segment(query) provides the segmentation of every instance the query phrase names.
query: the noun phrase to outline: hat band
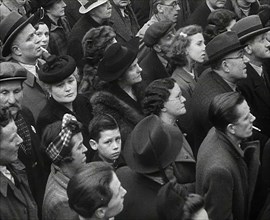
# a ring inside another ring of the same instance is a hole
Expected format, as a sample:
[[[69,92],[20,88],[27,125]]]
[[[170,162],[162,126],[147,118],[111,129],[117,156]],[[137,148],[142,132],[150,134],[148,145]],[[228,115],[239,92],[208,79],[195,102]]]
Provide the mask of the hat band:
[[[239,34],[238,37],[242,37],[245,36],[245,35],[258,30],[262,29],[264,27],[260,24],[255,26],[254,26],[247,29]]]
[[[14,23],[12,27],[7,33],[3,41],[3,43],[5,43],[8,37],[12,34],[14,30],[18,27],[24,22],[27,20],[25,17],[21,17],[18,21]]]
[[[240,46],[241,48],[241,44],[238,43],[236,44],[231,45],[231,46],[219,51],[218,52],[213,54],[212,56],[209,56],[209,60],[213,60],[216,59],[221,58],[229,53],[235,49],[239,48]]]
[[[94,3],[98,1],[99,0],[95,0],[91,2],[89,1],[83,6],[86,8],[87,8],[93,4]]]

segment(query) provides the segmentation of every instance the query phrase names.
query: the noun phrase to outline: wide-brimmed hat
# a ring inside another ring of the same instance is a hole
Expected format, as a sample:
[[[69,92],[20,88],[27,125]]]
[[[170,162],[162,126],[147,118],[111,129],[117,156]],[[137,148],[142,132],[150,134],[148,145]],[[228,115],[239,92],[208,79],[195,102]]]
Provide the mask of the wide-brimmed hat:
[[[85,14],[95,8],[109,1],[110,0],[78,0],[78,1],[81,5],[80,9],[79,7],[79,11],[81,14]]]
[[[153,23],[146,31],[143,40],[146,46],[151,47],[158,43],[159,40],[168,33],[172,30],[174,29],[175,25],[173,22],[169,21],[160,21]]]
[[[241,42],[245,42],[251,38],[255,36],[259,35],[266,32],[270,30],[270,27],[263,27],[263,25],[259,16],[257,15],[250,15],[250,16],[243,18],[236,22],[234,26],[232,27],[232,31],[235,31],[237,34]]]
[[[53,84],[58,83],[70,76],[75,71],[76,67],[76,63],[74,59],[70,56],[67,55],[63,56],[58,56],[52,55],[47,59],[45,65],[44,63],[38,71],[37,69],[38,76],[40,81],[41,81],[48,84]]]
[[[6,57],[7,56],[10,54],[11,44],[17,35],[25,26],[33,21],[34,17],[34,15],[30,16],[32,17],[27,18],[14,11],[4,18],[0,24],[0,40],[1,40],[3,44],[2,49],[2,55]]]
[[[232,31],[229,31],[222,33],[213,38],[206,46],[206,52],[208,56],[208,60],[203,64],[207,65],[214,62],[219,60],[228,54],[241,49],[245,47],[246,46],[241,44],[236,33]]]
[[[183,137],[181,131],[177,127],[165,124],[155,115],[150,115],[139,122],[131,133],[126,142],[123,153],[128,166],[136,172],[141,173],[152,173],[160,171],[160,168],[165,168],[169,166],[174,161],[181,149],[183,141]]]
[[[27,73],[26,69],[22,67],[22,66],[17,63],[11,62],[3,62],[1,63],[0,64],[0,83],[2,82],[18,80],[25,80],[27,77]]]
[[[124,46],[118,43],[113,44],[106,50],[103,58],[100,62],[98,66],[97,73],[100,79],[108,82],[116,80],[124,74],[128,69],[136,58],[138,53],[139,47],[139,40],[138,38],[134,38],[130,41]]]

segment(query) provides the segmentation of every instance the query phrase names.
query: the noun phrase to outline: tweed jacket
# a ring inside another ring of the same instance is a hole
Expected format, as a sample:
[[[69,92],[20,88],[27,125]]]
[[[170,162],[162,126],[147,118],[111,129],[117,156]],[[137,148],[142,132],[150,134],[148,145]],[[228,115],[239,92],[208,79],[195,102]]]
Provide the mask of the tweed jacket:
[[[30,190],[26,174],[24,170],[24,167],[17,163],[16,164],[8,165],[7,168],[10,172],[13,178],[14,178],[15,184],[14,184],[5,176],[0,171],[0,220],[38,220],[37,207]]]
[[[205,197],[205,206],[210,218],[212,219],[225,220],[247,220],[249,215],[250,207],[256,182],[258,171],[260,165],[259,156],[259,142],[257,141],[246,143],[246,147],[243,152],[240,147],[233,143],[228,136],[214,128],[212,128],[204,140],[199,150],[196,171],[196,192]]]
[[[111,0],[112,8],[112,14],[110,18],[110,22],[112,23],[112,26],[116,34],[116,38],[117,42],[122,43],[128,42],[130,40],[135,37],[135,36],[139,29],[139,25],[137,21],[136,15],[134,14],[133,10],[129,4],[126,8],[125,12],[127,15],[130,22],[127,21],[123,16],[118,6],[117,7],[113,1],[114,0]]]
[[[191,105],[193,121],[194,135],[194,144],[195,150],[194,154],[197,155],[197,151],[201,143],[207,134],[207,133],[212,126],[208,118],[208,112],[209,106],[211,102],[215,96],[220,94],[233,91],[231,87],[216,73],[212,69],[207,69],[201,76],[198,80],[194,90],[192,99],[191,100]]]
[[[237,83],[239,89],[245,98],[248,104],[251,109],[251,113],[257,118],[254,122],[255,126],[260,128],[264,134],[270,137],[270,91],[266,86],[262,77],[259,76],[259,75],[253,67],[248,63],[246,66],[247,66],[247,78],[241,80]],[[265,73],[269,75],[270,75],[270,71],[269,73]]]
[[[61,172],[60,168],[52,164],[51,168],[51,172],[49,176],[46,188],[43,204],[42,212],[43,220],[79,220],[78,214],[77,214],[69,207],[68,200],[67,191],[66,193],[68,183],[70,179]]]

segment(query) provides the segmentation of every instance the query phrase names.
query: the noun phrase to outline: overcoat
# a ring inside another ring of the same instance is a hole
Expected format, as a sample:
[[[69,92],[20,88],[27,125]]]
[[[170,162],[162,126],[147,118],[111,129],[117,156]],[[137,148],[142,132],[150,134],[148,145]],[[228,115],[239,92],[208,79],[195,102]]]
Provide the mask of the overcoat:
[[[250,207],[257,178],[258,170],[260,165],[259,156],[259,141],[247,143],[244,151],[230,140],[228,136],[214,128],[212,128],[204,140],[198,152],[196,174],[196,192],[205,198],[205,207],[211,219],[226,220],[247,220],[249,216]]]

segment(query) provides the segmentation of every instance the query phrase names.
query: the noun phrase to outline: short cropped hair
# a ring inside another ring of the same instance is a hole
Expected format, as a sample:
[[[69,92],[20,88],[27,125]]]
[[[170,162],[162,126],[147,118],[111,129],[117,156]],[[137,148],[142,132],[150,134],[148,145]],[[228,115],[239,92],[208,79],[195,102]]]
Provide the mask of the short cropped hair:
[[[80,169],[71,179],[68,184],[67,191],[68,198],[70,208],[77,212],[81,216],[85,218],[89,218],[93,216],[96,210],[101,207],[106,207],[110,201],[113,195],[110,188],[110,184],[112,180],[113,176],[113,168],[107,162],[92,162],[87,164]]]
[[[143,101],[143,111],[145,115],[149,115],[154,114],[158,116],[160,115],[162,108],[164,108],[164,104],[168,99],[170,95],[170,91],[169,90],[173,89],[174,86],[176,82],[174,79],[170,78],[166,78],[162,79],[159,79],[154,81],[146,88],[145,95]]]
[[[98,141],[100,137],[100,132],[108,130],[112,130],[119,129],[119,127],[114,117],[108,114],[99,114],[95,116],[94,117],[91,121],[88,128],[90,138],[98,142]]]
[[[210,122],[212,123],[215,128],[223,132],[227,131],[226,130],[227,125],[231,123],[235,123],[239,118],[239,115],[237,111],[237,107],[245,101],[244,97],[239,93],[237,92],[227,92],[229,93],[225,93],[215,96],[210,105],[208,114]]]
[[[10,112],[7,108],[2,108],[4,109],[0,109],[0,136],[2,132],[2,128],[6,127],[13,119]]]

